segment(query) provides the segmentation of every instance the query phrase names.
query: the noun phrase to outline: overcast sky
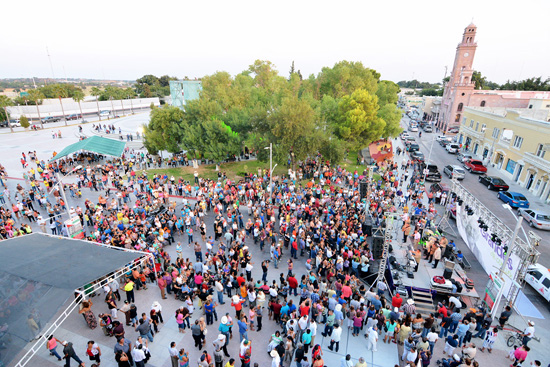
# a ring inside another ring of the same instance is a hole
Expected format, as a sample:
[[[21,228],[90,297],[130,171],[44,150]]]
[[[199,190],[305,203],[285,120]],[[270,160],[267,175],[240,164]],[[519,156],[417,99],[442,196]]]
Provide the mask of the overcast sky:
[[[443,78],[446,66],[452,68],[455,52],[465,27],[473,20],[479,29],[475,40],[479,43],[473,66],[490,80],[500,83],[535,76],[548,77],[550,64],[550,0],[479,0],[443,1],[439,0],[321,1],[261,1],[128,1],[124,0],[64,1],[8,1],[3,4],[2,31],[0,38],[0,78],[37,76],[53,77],[46,50],[48,46],[55,77],[115,79],[136,79],[146,74],[199,77],[221,70],[236,74],[244,70],[256,59],[272,60],[282,75],[287,75],[292,60],[305,77],[341,60],[359,61],[381,73],[383,79],[397,81],[415,78],[422,81],[438,82]]]

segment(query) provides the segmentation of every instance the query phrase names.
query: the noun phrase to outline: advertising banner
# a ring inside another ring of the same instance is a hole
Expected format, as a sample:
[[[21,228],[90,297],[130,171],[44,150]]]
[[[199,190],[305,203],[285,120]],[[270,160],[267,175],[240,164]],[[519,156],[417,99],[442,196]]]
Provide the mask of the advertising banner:
[[[80,220],[81,219],[77,216],[65,221],[65,225],[66,225],[69,236],[70,237],[76,239],[83,239],[84,237],[84,233],[83,228],[81,224]]]
[[[498,272],[502,265],[505,257],[504,250],[506,244],[510,250],[512,245],[507,244],[508,239],[501,239],[503,245],[499,246],[490,239],[492,234],[489,230],[486,232],[480,228],[477,221],[479,217],[477,214],[467,215],[466,211],[460,206],[457,206],[456,214],[457,226],[460,236],[477,259],[487,274]],[[507,298],[511,286],[516,275],[520,261],[519,257],[512,253],[509,259],[504,272],[503,296]]]

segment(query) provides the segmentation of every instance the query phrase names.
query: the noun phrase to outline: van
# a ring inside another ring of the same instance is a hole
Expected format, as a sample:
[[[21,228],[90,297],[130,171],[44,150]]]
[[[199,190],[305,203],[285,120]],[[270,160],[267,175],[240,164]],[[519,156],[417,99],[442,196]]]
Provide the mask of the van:
[[[529,267],[527,273],[525,277],[525,281],[529,284],[543,297],[548,301],[550,301],[550,272],[547,268],[540,264],[536,264]]]

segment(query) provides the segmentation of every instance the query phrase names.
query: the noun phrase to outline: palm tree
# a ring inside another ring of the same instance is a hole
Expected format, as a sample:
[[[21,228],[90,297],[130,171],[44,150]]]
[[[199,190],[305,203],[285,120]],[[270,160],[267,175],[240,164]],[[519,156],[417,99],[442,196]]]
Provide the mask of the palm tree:
[[[42,130],[44,128],[39,109],[39,104],[41,104],[43,99],[46,97],[44,95],[40,90],[36,89],[31,89],[33,90],[29,90],[28,99],[33,102],[35,103],[37,110],[38,116],[41,126]]]
[[[81,114],[81,119],[83,119],[83,115],[81,105],[81,101],[84,99],[85,95],[81,88],[76,88],[73,93],[73,100],[77,101],[78,103]]]
[[[10,128],[11,132],[13,132],[13,128],[10,121],[10,117],[8,113],[7,108],[8,106],[12,106],[13,104],[12,100],[6,96],[2,95],[0,95],[0,108],[3,108],[5,113],[5,117],[8,125]]]
[[[59,84],[56,84],[53,89],[55,94],[59,99],[62,111],[64,121],[66,126],[67,126],[67,120],[65,115],[64,108],[62,102],[62,98],[66,98],[68,94],[66,89],[63,85]]]
[[[95,96],[96,98],[97,110],[99,119],[101,122],[101,119],[99,105],[98,101],[99,97],[102,93],[100,89],[96,87],[92,87],[91,91],[91,95]]]

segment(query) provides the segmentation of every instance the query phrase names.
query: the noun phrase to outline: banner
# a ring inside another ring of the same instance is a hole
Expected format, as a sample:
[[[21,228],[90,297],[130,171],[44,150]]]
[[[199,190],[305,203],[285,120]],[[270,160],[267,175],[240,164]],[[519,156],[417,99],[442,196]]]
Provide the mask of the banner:
[[[69,237],[76,239],[83,239],[84,237],[84,233],[83,228],[81,224],[80,219],[78,216],[77,216],[65,221],[65,223]]]
[[[456,221],[459,234],[481,265],[487,274],[497,273],[503,264],[505,256],[504,251],[504,246],[508,245],[509,251],[513,247],[507,243],[508,239],[501,239],[503,245],[499,246],[490,239],[492,234],[489,230],[486,232],[482,230],[477,222],[479,216],[476,214],[469,216],[461,206],[457,205],[456,210]],[[517,255],[512,254],[509,259],[504,271],[503,278],[505,280],[504,287],[503,296],[507,298],[511,286],[516,276],[520,260]]]

